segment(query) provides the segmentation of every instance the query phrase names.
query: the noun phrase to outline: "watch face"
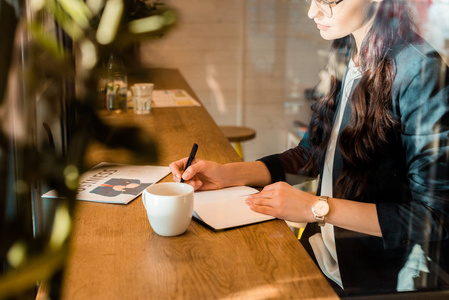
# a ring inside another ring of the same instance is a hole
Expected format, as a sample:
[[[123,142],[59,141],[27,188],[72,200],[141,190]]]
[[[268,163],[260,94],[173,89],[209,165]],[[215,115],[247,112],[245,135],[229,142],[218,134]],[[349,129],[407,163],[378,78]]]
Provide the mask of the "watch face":
[[[318,216],[324,216],[328,214],[329,210],[329,206],[327,202],[323,201],[318,201],[314,204],[313,208],[313,212]]]

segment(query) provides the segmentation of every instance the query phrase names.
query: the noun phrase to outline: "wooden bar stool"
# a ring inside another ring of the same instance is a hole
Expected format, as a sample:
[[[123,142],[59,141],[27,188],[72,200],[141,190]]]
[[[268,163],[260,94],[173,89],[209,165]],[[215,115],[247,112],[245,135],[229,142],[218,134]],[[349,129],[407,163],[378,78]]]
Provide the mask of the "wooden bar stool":
[[[244,158],[242,149],[241,144],[241,142],[253,139],[256,135],[256,131],[252,129],[247,127],[235,126],[219,126],[221,130],[228,140],[234,144],[235,149],[238,154],[242,159]]]

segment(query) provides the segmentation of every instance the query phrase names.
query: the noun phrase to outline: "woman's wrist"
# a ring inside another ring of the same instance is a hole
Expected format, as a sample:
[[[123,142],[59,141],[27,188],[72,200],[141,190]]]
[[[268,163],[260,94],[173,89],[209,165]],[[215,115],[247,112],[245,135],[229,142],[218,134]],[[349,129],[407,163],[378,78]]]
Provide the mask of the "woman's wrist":
[[[261,162],[257,161],[255,162],[246,162],[230,163],[223,165],[223,183],[227,186],[238,186],[242,185],[253,186],[264,186],[271,183],[271,177],[269,172],[265,165]]]

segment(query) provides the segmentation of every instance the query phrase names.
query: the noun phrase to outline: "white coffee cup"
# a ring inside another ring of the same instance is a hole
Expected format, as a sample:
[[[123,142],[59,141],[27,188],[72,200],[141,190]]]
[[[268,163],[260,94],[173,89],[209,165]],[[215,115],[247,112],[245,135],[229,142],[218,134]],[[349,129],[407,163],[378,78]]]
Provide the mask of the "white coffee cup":
[[[182,234],[186,231],[190,224],[192,218],[194,199],[194,191],[193,187],[185,183],[169,182],[160,183],[154,184],[146,188],[142,194],[142,199],[147,212],[147,215],[151,226],[156,233],[162,236],[174,236]]]

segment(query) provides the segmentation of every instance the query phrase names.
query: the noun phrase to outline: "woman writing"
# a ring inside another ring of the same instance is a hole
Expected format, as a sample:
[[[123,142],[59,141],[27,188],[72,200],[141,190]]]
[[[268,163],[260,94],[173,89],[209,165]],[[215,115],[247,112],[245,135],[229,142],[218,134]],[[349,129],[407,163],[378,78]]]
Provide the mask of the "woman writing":
[[[437,53],[415,33],[404,0],[345,0],[333,1],[311,0],[308,16],[315,21],[322,37],[333,41],[327,71],[330,77],[330,85],[312,107],[313,115],[306,135],[298,146],[283,153],[268,156],[254,162],[231,163],[223,165],[198,159],[183,173],[187,158],[174,162],[170,165],[175,181],[183,180],[200,190],[216,189],[236,185],[265,186],[261,193],[247,197],[246,201],[252,210],[286,220],[308,223],[301,241],[340,294],[356,294],[435,287],[446,284],[440,279],[447,268],[446,261],[449,232],[449,166],[448,162],[449,100],[448,72]],[[320,175],[317,197],[294,188],[286,182],[286,174]]]

